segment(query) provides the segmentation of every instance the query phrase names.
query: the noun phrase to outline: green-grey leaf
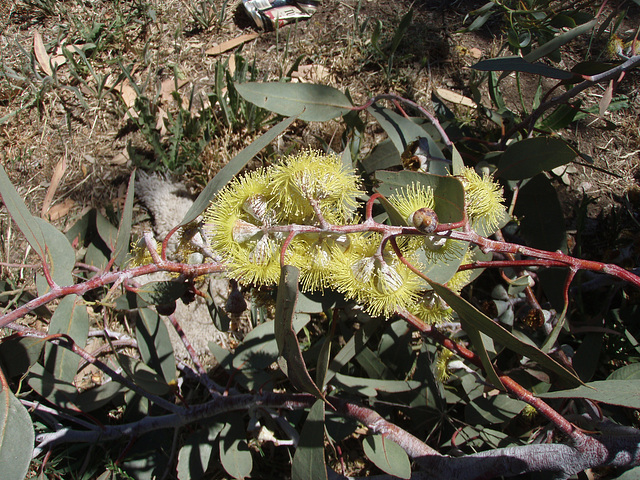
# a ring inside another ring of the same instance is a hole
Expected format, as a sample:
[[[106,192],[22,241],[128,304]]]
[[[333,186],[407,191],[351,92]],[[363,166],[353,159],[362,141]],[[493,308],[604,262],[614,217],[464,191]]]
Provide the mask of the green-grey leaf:
[[[390,110],[375,105],[367,109],[376,119],[385,131],[395,146],[398,153],[401,155],[405,152],[412,142],[421,138],[426,138],[428,142],[429,156],[444,159],[443,153],[428,133],[420,126],[413,122],[413,121]]]
[[[519,230],[529,246],[550,251],[560,250],[567,253],[567,241],[564,217],[560,203],[555,189],[545,175],[541,174],[528,181],[520,190],[514,212],[519,221]]]
[[[76,408],[74,403],[73,403],[77,394],[77,390],[72,383],[55,378],[51,372],[50,372],[37,362],[30,369],[28,374],[27,381],[30,387],[41,396],[46,398],[59,407],[66,408]]]
[[[0,164],[0,194],[5,205],[10,215],[31,246],[44,262],[46,258],[45,249],[45,236],[40,228],[40,224],[33,222],[33,217],[7,176],[5,169]]]
[[[597,23],[597,19],[594,19],[586,23],[578,26],[555,37],[538,48],[525,55],[524,58],[527,62],[534,62],[548,55],[576,37],[591,30]]]
[[[155,369],[136,359],[125,355],[119,355],[118,360],[125,371],[134,383],[146,391],[156,395],[164,395],[168,393],[170,389],[165,380]]]
[[[527,357],[535,361],[541,366],[557,374],[566,382],[570,385],[580,385],[582,382],[572,373],[563,366],[537,348],[522,341],[517,338],[501,326],[479,311],[464,299],[444,286],[430,281],[433,290],[439,295],[450,305],[467,324],[472,326],[479,331],[484,333],[500,344],[519,354]]]
[[[385,139],[374,147],[371,153],[362,161],[362,165],[367,174],[373,173],[374,171],[386,169],[393,167],[402,166],[400,154],[392,141],[388,139]]]
[[[634,379],[632,380],[640,379],[640,363],[635,363],[633,364],[626,365],[616,370],[610,374],[607,378],[607,380],[627,380]]]
[[[483,71],[516,71],[540,75],[548,78],[559,79],[569,79],[573,78],[573,73],[550,66],[543,63],[533,63],[518,56],[509,56],[484,60],[472,65],[472,69]]]
[[[285,264],[282,268],[277,294],[274,331],[279,352],[286,364],[280,364],[288,378],[296,388],[314,395],[318,398],[326,399],[311,378],[305,364],[293,324],[298,294],[299,269]]]
[[[379,434],[366,436],[363,442],[363,449],[368,458],[379,468],[385,472],[393,476],[405,479],[411,478],[411,464],[408,455],[401,447],[391,440]]]
[[[118,229],[104,216],[100,212],[96,212],[96,227],[99,235],[109,249],[112,253],[115,249],[118,233]]]
[[[301,432],[299,442],[292,463],[292,467],[291,476],[292,480],[327,480],[327,473],[324,452],[325,405],[322,399],[318,399],[311,408]]]
[[[54,282],[60,286],[67,286],[73,284],[72,270],[75,264],[75,251],[65,236],[57,229],[42,219],[37,217],[32,217],[32,225],[39,227],[39,231],[44,235],[45,248],[44,255],[40,258],[44,258],[49,267],[50,274]],[[41,295],[49,291],[49,286],[42,275],[36,275],[36,283],[39,295]]]
[[[220,434],[220,459],[223,467],[227,473],[236,479],[242,480],[250,475],[253,466],[251,453],[245,440],[246,434],[244,426],[244,420],[241,414],[233,413],[226,418],[226,424]]]
[[[177,477],[183,479],[198,480],[204,476],[209,464],[215,441],[224,426],[223,422],[216,422],[186,437],[183,447],[179,450],[177,469]]]
[[[89,318],[86,307],[81,298],[75,295],[68,295],[61,300],[51,319],[48,331],[49,335],[64,334],[71,337],[80,348],[84,348],[87,340],[89,329]],[[49,343],[45,348],[44,367],[58,380],[71,383],[74,378],[79,365],[80,357],[69,349]]]
[[[378,392],[387,393],[397,393],[410,391],[420,387],[422,383],[418,381],[408,380],[409,381],[399,380],[385,380],[357,377],[336,373],[331,382],[334,385],[343,390],[354,392],[369,397],[373,397],[377,396]]]
[[[35,436],[32,421],[26,409],[6,386],[0,392],[0,465],[2,465],[2,478],[8,480],[23,480],[26,476],[31,460]]]
[[[298,115],[301,120],[310,121],[326,121],[346,114],[352,111],[352,104],[346,95],[334,88],[328,86],[304,83],[290,83],[272,82],[266,83],[251,82],[240,84],[236,83],[235,87],[242,97],[260,107],[286,116]]]
[[[571,162],[577,155],[576,151],[561,139],[549,137],[535,137],[522,140],[510,145],[501,156],[496,175],[507,180],[519,180],[533,177],[540,173]]]
[[[604,403],[637,409],[640,408],[640,379],[625,379],[621,380],[610,380],[590,382],[574,389],[543,393],[536,395],[543,398],[584,398]]]
[[[139,319],[136,326],[136,337],[141,355],[144,362],[163,375],[164,378],[167,383],[174,381],[176,377],[175,359],[174,352],[167,327],[156,312],[148,308],[139,308]]]
[[[118,267],[122,267],[127,255],[129,249],[132,220],[134,197],[135,169],[130,176],[127,193],[118,231],[115,247],[114,256],[114,262]]]
[[[293,116],[283,120],[240,152],[211,179],[197,198],[180,223],[180,225],[186,225],[194,220],[207,208],[217,192],[221,189],[256,155],[289,127],[297,117]]]

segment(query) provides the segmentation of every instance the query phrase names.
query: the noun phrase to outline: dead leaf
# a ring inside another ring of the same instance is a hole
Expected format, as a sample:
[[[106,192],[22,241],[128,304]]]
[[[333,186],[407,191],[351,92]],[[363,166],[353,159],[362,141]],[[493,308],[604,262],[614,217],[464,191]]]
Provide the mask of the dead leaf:
[[[453,91],[441,88],[437,88],[436,91],[437,95],[444,100],[449,102],[466,106],[472,108],[476,108],[476,103],[471,99]]]
[[[66,160],[66,155],[59,160],[54,169],[49,187],[48,188],[45,198],[43,202],[41,213],[41,217],[44,218],[48,211],[51,204],[56,191],[65,172],[67,167]]]
[[[599,116],[603,116],[606,111],[611,103],[614,87],[614,80],[611,80],[604,93],[599,103]]]
[[[217,44],[204,52],[208,55],[218,55],[234,48],[244,43],[254,39],[260,35],[257,33],[253,33],[251,34],[246,34],[224,42],[218,45]]]
[[[164,109],[158,106],[158,111],[156,117],[156,129],[160,131],[160,135],[163,137],[167,135],[168,131],[166,127],[166,123],[165,120],[168,120],[168,115]]]
[[[176,91],[176,82],[174,78],[164,80],[161,84],[160,91],[161,101],[165,103],[169,103],[173,98],[172,93]],[[188,83],[188,80],[182,79],[178,79],[177,84],[177,88],[179,89],[183,86]]]
[[[110,164],[115,165],[123,165],[130,161],[129,156],[126,148],[119,153],[110,160],[109,161]]]
[[[135,90],[131,85],[127,79],[126,81],[119,85],[113,89],[117,91],[121,94],[124,104],[129,108],[133,106],[137,97],[137,94]]]
[[[50,57],[47,52],[43,42],[43,39],[39,31],[34,32],[34,51],[36,59],[38,63],[44,72],[50,77],[53,73],[50,62]]]
[[[72,208],[76,205],[75,201],[67,197],[63,202],[55,205],[48,211],[47,216],[49,220],[54,221],[67,215]]]
[[[470,49],[469,48],[469,53],[473,58],[478,59],[482,57],[482,51],[479,49],[475,47],[474,47]]]
[[[330,77],[330,72],[325,66],[313,64],[311,65],[300,65],[297,71],[292,73],[292,82],[309,83],[320,83],[329,79]]]

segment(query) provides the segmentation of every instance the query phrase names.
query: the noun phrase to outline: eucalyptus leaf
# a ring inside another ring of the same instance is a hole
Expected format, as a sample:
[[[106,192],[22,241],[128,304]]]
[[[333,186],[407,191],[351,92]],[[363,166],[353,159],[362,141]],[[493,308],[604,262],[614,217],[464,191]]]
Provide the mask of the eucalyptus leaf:
[[[247,163],[281,134],[299,117],[292,116],[283,120],[274,126],[267,132],[257,139],[231,159],[207,184],[203,190],[198,196],[180,223],[183,226],[195,220],[209,205],[218,191],[228,184],[230,180],[244,168]]]
[[[428,133],[420,126],[410,119],[400,115],[390,110],[375,105],[367,109],[377,120],[390,138],[396,148],[398,154],[402,155],[414,141],[423,138],[427,140],[428,150],[428,157],[433,158],[444,159],[443,153]]]
[[[188,284],[183,281],[158,281],[156,282],[149,282],[139,287],[136,291],[137,295],[144,301],[146,305],[165,305],[170,304],[181,298],[188,288]]]
[[[126,258],[129,249],[132,221],[134,197],[135,169],[130,176],[124,207],[121,217],[120,224],[117,235],[114,253],[114,262],[117,267],[122,267]]]
[[[310,377],[303,358],[296,333],[293,327],[293,320],[296,309],[298,290],[299,269],[285,264],[282,268],[276,303],[275,322],[274,331],[279,352],[286,365],[280,364],[293,385],[300,390],[310,393],[318,398],[325,399],[324,395]]]
[[[636,380],[636,379],[640,380],[640,363],[635,363],[626,365],[616,370],[610,374],[607,378],[607,380]]]
[[[323,122],[346,114],[352,111],[352,104],[346,95],[336,89],[329,86],[305,83],[288,83],[274,82],[266,83],[250,82],[241,84],[236,83],[235,87],[242,97],[258,106],[282,115],[296,115],[302,120]]]
[[[575,159],[577,152],[565,142],[558,138],[541,136],[522,140],[510,145],[501,156],[498,165],[497,176],[508,180],[517,180],[531,178],[544,171],[548,171],[559,166],[564,165]]]
[[[220,434],[220,460],[223,467],[229,475],[236,479],[241,480],[250,476],[253,466],[252,456],[245,439],[246,435],[244,418],[238,413],[232,413],[225,419],[226,423]]]
[[[357,377],[336,373],[335,377],[332,379],[331,383],[340,389],[361,394],[368,397],[373,397],[377,396],[378,392],[383,393],[397,393],[410,391],[421,387],[421,382],[410,380],[385,380]]]
[[[585,23],[553,37],[554,38],[524,56],[524,60],[528,62],[534,62],[550,54],[576,37],[593,29],[596,24],[597,26],[597,19],[593,19]],[[554,79],[558,77],[550,77]]]
[[[640,390],[640,379],[619,379],[615,380],[610,380],[590,382],[574,389],[557,391],[538,394],[537,396],[544,398],[584,398],[603,403],[638,409],[640,406],[640,395],[637,394]]]
[[[57,229],[42,219],[37,217],[32,217],[31,224],[39,227],[38,229],[44,236],[45,240],[44,249],[44,253],[41,257],[48,266],[51,277],[56,284],[60,286],[68,286],[73,284],[72,270],[75,264],[75,252],[66,237]],[[45,279],[42,275],[36,275],[36,285],[38,290],[38,294],[42,295],[49,291],[49,286]]]
[[[148,308],[138,308],[139,316],[136,325],[136,337],[138,345],[143,361],[156,371],[162,375],[167,383],[175,381],[176,377],[175,357],[173,348],[167,327],[156,312]]]
[[[48,335],[63,334],[70,337],[78,347],[84,348],[87,340],[89,329],[89,318],[86,306],[80,297],[73,295],[68,295],[61,300],[52,317],[48,331]],[[58,380],[71,383],[76,375],[80,360],[80,357],[69,349],[57,345],[46,344],[43,365]]]
[[[411,478],[411,463],[407,454],[399,445],[382,435],[375,434],[366,436],[363,442],[363,448],[366,455],[376,466],[385,472],[396,477],[407,479]]]
[[[322,399],[318,399],[313,405],[310,410],[301,432],[300,436],[300,440],[293,458],[291,476],[292,480],[327,480],[327,469],[324,454],[325,407],[325,403]]]
[[[223,421],[218,421],[205,426],[205,428],[201,429],[196,432],[189,435],[185,438],[184,443],[178,454],[177,474],[180,479],[198,480],[204,477],[210,462],[216,439],[224,427]]]
[[[118,236],[118,229],[104,216],[100,212],[96,212],[96,225],[97,231],[100,237],[112,253],[115,249]]]
[[[4,387],[0,391],[0,465],[2,465],[2,480],[22,480],[26,477],[31,461],[35,437],[34,428],[29,413],[8,387],[3,377]]]
[[[464,299],[444,286],[430,281],[433,290],[444,299],[468,325],[487,335],[497,342],[515,352],[536,361],[540,366],[554,372],[565,382],[569,385],[579,385],[583,383],[574,374],[539,349],[518,339],[511,333],[479,311]]]
[[[567,253],[567,238],[564,217],[557,193],[546,176],[541,174],[536,176],[525,184],[520,190],[514,212],[519,221],[520,234],[526,239],[528,245],[532,247],[550,251],[560,250]]]
[[[515,71],[529,73],[539,75],[544,77],[563,80],[573,78],[573,73],[553,67],[542,63],[534,63],[518,56],[510,56],[483,60],[471,66],[475,70],[495,72],[493,71]]]

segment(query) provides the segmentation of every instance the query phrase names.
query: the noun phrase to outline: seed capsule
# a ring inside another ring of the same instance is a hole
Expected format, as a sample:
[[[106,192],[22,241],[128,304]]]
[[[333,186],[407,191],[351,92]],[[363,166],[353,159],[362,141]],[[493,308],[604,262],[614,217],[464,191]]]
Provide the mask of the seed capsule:
[[[425,208],[421,208],[410,215],[408,219],[409,224],[413,225],[415,228],[424,233],[433,233],[438,225],[438,218],[435,212],[431,209]]]

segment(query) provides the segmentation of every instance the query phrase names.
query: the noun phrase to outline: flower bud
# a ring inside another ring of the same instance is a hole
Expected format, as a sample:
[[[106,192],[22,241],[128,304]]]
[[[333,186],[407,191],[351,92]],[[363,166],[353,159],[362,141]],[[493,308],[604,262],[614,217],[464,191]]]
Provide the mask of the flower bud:
[[[426,233],[433,233],[438,225],[438,218],[436,214],[432,209],[424,208],[420,208],[420,209],[411,214],[407,220],[410,225],[412,225],[421,232]]]

